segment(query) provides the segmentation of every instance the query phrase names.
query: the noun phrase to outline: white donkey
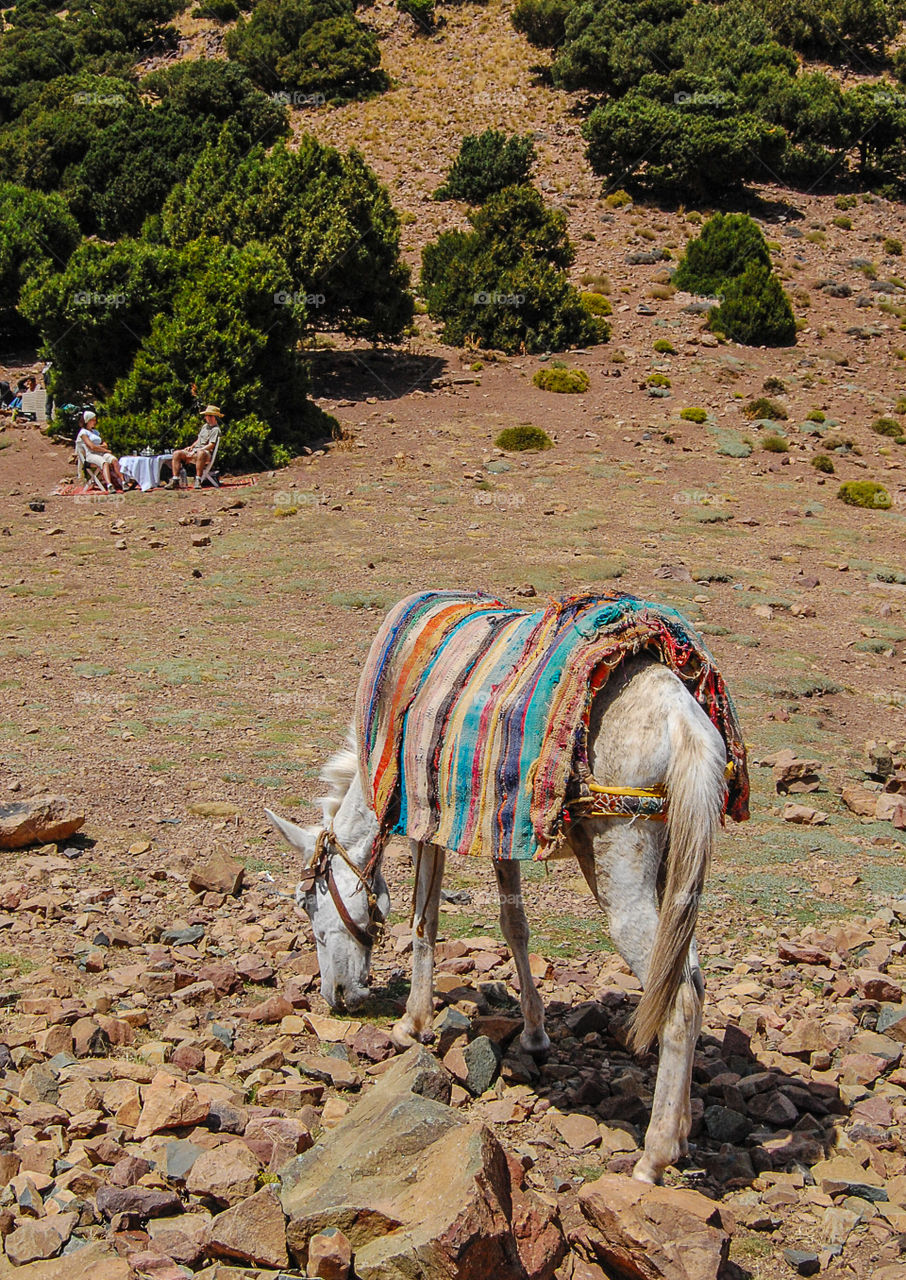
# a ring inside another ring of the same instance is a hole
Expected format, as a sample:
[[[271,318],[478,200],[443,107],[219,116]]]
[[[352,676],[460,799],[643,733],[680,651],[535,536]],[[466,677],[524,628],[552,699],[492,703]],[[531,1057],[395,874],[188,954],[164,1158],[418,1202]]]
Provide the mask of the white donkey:
[[[607,918],[613,942],[644,988],[633,1024],[634,1047],[644,1049],[658,1036],[660,1058],[649,1129],[633,1176],[647,1182],[660,1182],[665,1168],[686,1153],[691,1120],[690,1089],[694,1047],[700,1031],[704,988],[693,937],[699,901],[725,798],[726,749],[721,735],[682,682],[668,667],[644,657],[627,658],[595,697],[589,722],[588,761],[595,782],[603,788],[666,789],[670,799],[667,823],[616,816],[577,816],[566,839]],[[331,759],[323,775],[333,794],[321,801],[323,825],[304,829],[269,812],[270,819],[302,857],[307,874],[296,893],[311,921],[319,957],[322,995],[333,1008],[357,1009],[369,994],[372,940],[390,908],[387,886],[371,854],[379,826],[367,800],[353,743]],[[414,897],[412,983],[405,1013],[394,1029],[394,1039],[401,1045],[432,1039],[434,951],[446,850],[434,844],[412,842],[417,878]],[[524,1025],[520,1043],[530,1053],[542,1057],[550,1044],[544,1028],[544,1008],[528,967],[528,925],[522,904],[518,861],[495,861],[501,928],[515,960]]]

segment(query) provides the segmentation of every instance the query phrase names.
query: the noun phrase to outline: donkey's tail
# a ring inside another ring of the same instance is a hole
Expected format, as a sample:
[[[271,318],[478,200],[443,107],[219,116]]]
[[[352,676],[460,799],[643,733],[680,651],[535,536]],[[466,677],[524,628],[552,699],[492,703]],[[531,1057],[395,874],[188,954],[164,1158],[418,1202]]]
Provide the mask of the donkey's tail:
[[[675,1000],[688,964],[688,953],[696,925],[699,903],[719,825],[726,793],[725,772],[726,753],[721,737],[690,696],[669,711],[668,722],[671,750],[666,780],[669,798],[666,867],[658,924],[643,992],[631,1029],[631,1045],[640,1052],[648,1048],[659,1032]]]

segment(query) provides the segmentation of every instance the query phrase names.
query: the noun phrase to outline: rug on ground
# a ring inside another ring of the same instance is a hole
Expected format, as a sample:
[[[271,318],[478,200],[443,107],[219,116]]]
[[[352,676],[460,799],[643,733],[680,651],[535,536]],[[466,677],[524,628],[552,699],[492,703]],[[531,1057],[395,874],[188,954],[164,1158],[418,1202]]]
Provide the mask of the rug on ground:
[[[368,794],[385,838],[392,830],[461,853],[520,860],[540,856],[560,838],[570,783],[588,774],[586,747],[588,713],[595,693],[626,657],[644,652],[676,673],[721,732],[732,768],[728,783],[727,812],[739,822],[747,819],[749,790],[745,749],[735,710],[722,678],[702,641],[678,611],[621,593],[585,595],[552,602],[545,610],[526,614],[482,594],[429,591],[411,596],[391,609],[372,645],[359,684],[356,706],[357,741]]]

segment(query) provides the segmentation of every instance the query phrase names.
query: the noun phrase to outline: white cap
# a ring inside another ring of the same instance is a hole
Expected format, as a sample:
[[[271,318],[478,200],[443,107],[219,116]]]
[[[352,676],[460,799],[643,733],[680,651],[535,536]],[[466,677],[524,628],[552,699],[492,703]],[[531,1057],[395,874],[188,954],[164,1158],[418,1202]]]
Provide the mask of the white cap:
[[[83,419],[86,423],[90,420],[96,419],[96,413],[92,410],[88,410],[83,414]]]

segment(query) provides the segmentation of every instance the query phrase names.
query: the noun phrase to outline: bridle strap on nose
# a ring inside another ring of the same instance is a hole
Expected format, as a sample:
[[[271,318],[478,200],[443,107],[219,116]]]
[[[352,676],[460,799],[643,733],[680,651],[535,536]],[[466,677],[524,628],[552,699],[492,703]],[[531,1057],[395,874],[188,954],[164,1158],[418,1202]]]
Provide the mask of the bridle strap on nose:
[[[324,829],[318,834],[313,868],[320,869],[326,877],[327,889],[344,926],[352,937],[364,947],[371,948],[374,944],[379,930],[376,918],[376,898],[365,877],[352,861],[332,831]],[[369,929],[363,929],[351,916],[341,895],[333,873],[332,854],[339,855],[357,877],[366,896],[369,916]]]

